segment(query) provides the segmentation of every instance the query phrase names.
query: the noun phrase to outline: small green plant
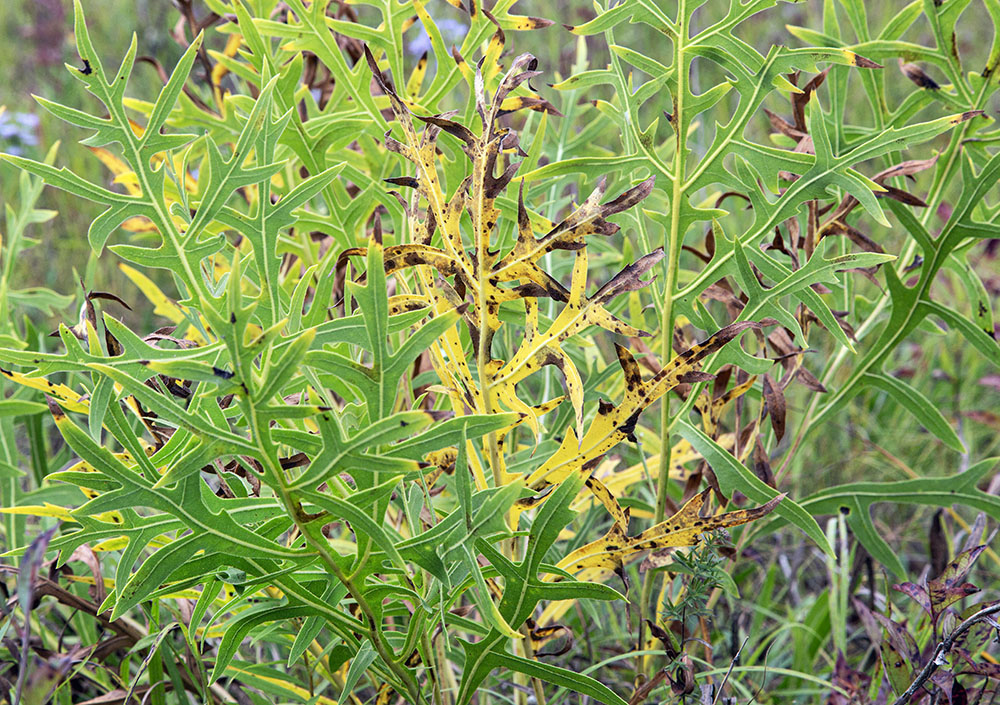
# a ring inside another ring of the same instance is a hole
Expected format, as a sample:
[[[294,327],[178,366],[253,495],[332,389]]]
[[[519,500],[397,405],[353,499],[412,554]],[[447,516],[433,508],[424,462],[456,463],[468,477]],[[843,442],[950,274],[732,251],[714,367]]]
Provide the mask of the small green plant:
[[[509,46],[562,30],[543,19],[512,14],[513,0],[448,7],[390,1],[362,4],[208,0],[206,14],[181,2],[190,42],[153,102],[128,97],[139,50],[135,37],[116,73],[107,71],[76,1],[74,76],[102,105],[91,111],[39,97],[42,108],[89,135],[81,141],[115,178],[110,187],[46,160],[4,154],[22,172],[20,206],[8,210],[0,282],[1,463],[7,556],[20,556],[18,613],[7,609],[0,630],[16,626],[8,701],[73,702],[106,695],[153,702],[552,703],[580,697],[615,705],[662,697],[749,697],[774,645],[783,645],[776,695],[823,683],[831,697],[903,696],[921,676],[922,651],[910,649],[906,668],[866,669],[848,614],[851,553],[862,551],[899,580],[913,571],[880,529],[871,507],[883,503],[974,508],[1000,521],[1000,500],[980,487],[996,463],[895,367],[904,342],[949,328],[990,364],[1000,363],[987,287],[974,266],[978,246],[1000,233],[993,199],[1000,169],[989,115],[1000,37],[978,74],[963,68],[956,28],[970,1],[910,2],[876,31],[859,0],[828,0],[818,9],[822,30],[789,28],[807,46],[758,49],[740,37],[776,0],[607,4],[567,29],[581,37],[572,69],[545,88],[550,66]],[[26,230],[54,216],[35,207],[43,182],[100,206],[86,236],[98,263],[112,258],[141,294],[101,291],[89,266],[79,308],[49,340],[14,316],[23,307],[66,310],[70,296],[14,286],[13,261],[31,243]],[[965,469],[927,477],[819,483],[809,454],[851,399],[904,407],[928,433],[924,441]],[[779,574],[794,582],[787,560],[767,559],[752,618],[737,614],[753,578],[739,559],[791,540],[823,557],[825,591],[780,625]],[[32,633],[50,636],[37,602],[45,596],[73,611],[74,657],[115,666],[93,674],[29,654]],[[900,587],[930,611],[916,641],[940,644],[938,587]],[[116,318],[122,304],[163,318],[170,325],[149,329]],[[965,649],[975,673],[991,679],[983,639]],[[446,47],[442,30],[455,15],[466,32],[460,46]],[[879,659],[904,628],[888,614]],[[904,39],[920,20],[930,27],[931,47]],[[964,580],[975,557],[965,551],[947,580]],[[687,550],[727,526],[734,529],[733,545],[713,539]],[[417,30],[427,37],[427,52],[406,53]],[[639,51],[650,32],[670,51]],[[984,0],[986,15],[1000,25],[1000,4]],[[601,35],[607,64],[585,39]],[[595,645],[587,627],[607,622]],[[854,607],[867,628],[875,612]]]

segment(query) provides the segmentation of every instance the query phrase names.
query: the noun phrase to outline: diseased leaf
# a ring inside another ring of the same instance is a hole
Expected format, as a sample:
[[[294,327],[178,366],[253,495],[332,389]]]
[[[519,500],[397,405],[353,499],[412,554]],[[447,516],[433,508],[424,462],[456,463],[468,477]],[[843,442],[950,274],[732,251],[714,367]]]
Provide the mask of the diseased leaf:
[[[697,545],[700,535],[716,530],[742,525],[767,515],[776,508],[786,496],[780,494],[762,506],[747,510],[736,510],[716,515],[703,516],[701,512],[712,489],[706,489],[683,505],[679,511],[667,520],[648,529],[633,537],[628,536],[628,514],[623,515],[623,521],[617,519],[606,536],[583,546],[563,558],[557,566],[586,581],[601,581],[613,572],[621,572],[625,561],[638,552]]]

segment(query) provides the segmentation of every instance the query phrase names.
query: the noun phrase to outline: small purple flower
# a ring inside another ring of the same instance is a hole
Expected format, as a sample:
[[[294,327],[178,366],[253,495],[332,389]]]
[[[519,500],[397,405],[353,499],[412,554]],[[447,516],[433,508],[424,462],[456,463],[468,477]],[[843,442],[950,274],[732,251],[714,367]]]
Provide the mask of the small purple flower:
[[[451,19],[443,19],[436,22],[437,27],[445,43],[456,43],[462,40],[468,32],[468,27],[459,21]],[[419,35],[407,43],[407,51],[414,56],[420,56],[431,51],[431,40],[421,24]]]
[[[39,124],[39,117],[32,113],[17,113],[11,114],[4,112],[0,114],[0,141],[4,142],[4,150],[13,155],[20,155],[24,153],[23,146],[37,146],[39,142],[35,131]]]
[[[40,120],[39,116],[33,113],[15,113],[13,117],[15,122],[16,122],[27,129],[33,130],[38,127]]]

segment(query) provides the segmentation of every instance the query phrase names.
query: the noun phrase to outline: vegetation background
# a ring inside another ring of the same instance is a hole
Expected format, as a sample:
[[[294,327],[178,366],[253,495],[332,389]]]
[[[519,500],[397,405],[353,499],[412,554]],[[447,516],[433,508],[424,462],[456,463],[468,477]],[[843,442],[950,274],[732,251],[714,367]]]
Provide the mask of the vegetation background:
[[[872,687],[871,702],[892,702],[888,691],[851,681],[876,672],[860,608],[844,608],[852,597],[874,608],[873,586],[899,604],[896,621],[910,625],[921,650],[939,639],[937,628],[918,629],[921,610],[886,588],[895,581],[852,540],[832,559],[787,526],[757,537],[734,558],[721,539],[688,555],[688,564],[674,566],[685,579],[685,597],[671,618],[683,624],[680,638],[697,641],[683,661],[647,670],[624,657],[636,649],[637,617],[616,603],[580,602],[563,618],[576,638],[571,650],[552,660],[579,673],[599,668],[599,679],[638,704],[648,695],[652,701],[725,702],[686,685],[687,673],[697,673],[698,686],[713,683],[734,702],[869,702],[866,687]],[[920,329],[893,352],[886,369],[921,391],[952,427],[968,452],[958,453],[930,434],[924,424],[877,389],[866,389],[831,416],[781,465],[779,490],[797,499],[824,488],[865,481],[891,481],[954,475],[1000,452],[1000,371],[957,333]],[[8,0],[0,5],[0,106],[0,151],[42,160],[51,144],[62,139],[58,162],[93,183],[109,185],[108,171],[78,140],[81,131],[67,126],[33,102],[32,93],[78,108],[93,100],[62,65],[79,63],[72,27],[73,10],[66,0]],[[75,323],[84,285],[135,302],[141,295],[112,257],[96,257],[85,234],[104,207],[54,189],[44,189],[36,207],[58,211],[58,217],[31,226],[30,234],[41,244],[18,255],[11,286],[45,286],[65,297],[49,316],[32,311],[35,325],[44,332]],[[561,25],[581,25],[596,16],[589,2],[522,1],[517,13],[557,20],[551,27],[507,34],[507,54],[529,52],[538,58],[540,91],[566,116],[563,123],[550,122],[569,145],[574,133],[590,126],[591,113],[577,107],[616,96],[607,85],[560,93],[544,88],[578,72],[583,56],[590,67],[604,67],[612,58],[601,33],[580,40]],[[916,504],[883,504],[872,507],[873,524],[898,557],[912,582],[940,572],[942,556],[956,557],[976,534],[976,512],[964,506],[947,509]],[[169,70],[184,53],[170,32],[184,32],[181,13],[170,3],[154,0],[91,0],[84,3],[93,42],[107,66],[116,66],[136,30],[141,54],[152,55]],[[740,27],[741,38],[764,53],[771,45],[802,44],[786,26],[823,27],[824,2],[783,3]],[[976,6],[963,15],[956,37],[967,66],[985,65],[995,30]],[[968,256],[994,310],[1000,293],[999,239],[985,239]],[[991,601],[1000,596],[1000,558],[992,546],[963,578]],[[287,633],[262,634],[242,653],[247,662],[283,664]],[[618,25],[616,41],[655,56],[665,38],[644,23]],[[54,610],[37,624],[48,649],[79,636]],[[128,95],[154,101],[162,83],[150,64],[138,65]],[[894,60],[886,63],[888,103],[896,104],[914,88]],[[311,679],[305,696],[255,683],[274,702],[330,702],[338,693],[313,694]],[[115,313],[133,329],[149,331],[164,323],[147,305]],[[462,38],[463,14],[442,2],[428,2],[443,31]],[[591,151],[620,152],[622,135],[610,124],[587,135]],[[866,3],[869,25],[880,28],[909,3],[897,0]],[[785,390],[788,419],[805,413],[817,392],[799,384]],[[0,160],[0,203],[18,201],[19,169]],[[816,360],[830,360],[839,348],[832,336],[812,337]],[[695,14],[695,30],[707,25],[728,3],[711,0]],[[957,193],[950,194],[931,218],[927,229],[936,232],[945,224]],[[646,104],[639,119],[643,124],[671,109],[667,96]],[[906,234],[895,227],[879,243],[889,254],[903,251]],[[870,118],[866,101],[847,103],[847,123],[862,124]],[[948,133],[920,145],[917,160],[947,147]],[[837,542],[847,533],[842,519],[822,517],[821,524]],[[625,225],[621,242],[607,246],[638,253],[635,230]],[[959,280],[942,276],[937,294],[962,298]],[[749,127],[763,143],[772,128],[762,110]],[[501,683],[490,692],[498,701],[515,700],[518,686]],[[998,675],[996,644],[985,649],[987,679]],[[425,51],[416,32],[409,32],[408,62]],[[1000,475],[991,472],[981,487],[992,496],[1000,493]],[[701,80],[696,69],[691,80],[709,85],[718,78],[706,61]],[[859,279],[857,292],[875,297],[880,284]],[[172,287],[170,274],[161,270],[148,275],[167,291]],[[921,24],[910,41],[933,43],[929,28]],[[55,693],[61,703],[84,701],[67,687]],[[147,639],[135,647],[140,656],[164,647]],[[617,260],[597,258],[596,267],[611,276]],[[358,685],[357,699],[374,700],[378,689]],[[691,144],[696,156],[711,140],[697,134]],[[1000,114],[999,93],[985,107],[989,117]],[[928,174],[916,174],[914,191],[926,190]],[[578,702],[558,688],[549,701]],[[223,50],[225,36],[210,36],[212,49]],[[644,679],[656,672],[660,678],[643,694]],[[978,534],[991,539],[995,517]],[[780,463],[791,439],[773,453]],[[304,684],[308,665],[299,667],[298,685]],[[119,674],[126,688],[131,676],[126,666]],[[850,668],[837,654],[851,652]],[[84,694],[97,699],[94,683]]]

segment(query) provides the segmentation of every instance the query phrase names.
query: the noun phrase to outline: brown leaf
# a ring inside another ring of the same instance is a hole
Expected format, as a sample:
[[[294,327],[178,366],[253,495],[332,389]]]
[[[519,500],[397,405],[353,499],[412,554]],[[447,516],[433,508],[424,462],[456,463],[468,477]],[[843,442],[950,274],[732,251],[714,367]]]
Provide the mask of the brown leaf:
[[[103,604],[106,595],[106,591],[100,565],[100,561],[98,556],[88,544],[83,544],[75,549],[70,557],[69,561],[79,561],[85,564],[91,572],[95,581],[94,586],[91,591],[91,596],[95,603],[99,605]]]
[[[893,589],[906,595],[912,599],[929,615],[933,615],[929,596],[925,588],[911,582],[906,582],[899,584],[893,584]]]
[[[798,140],[805,136],[805,132],[796,128],[794,125],[775,113],[765,108],[764,111],[767,115],[770,121],[772,128],[776,132]]]
[[[900,176],[911,176],[916,173],[928,169],[934,165],[938,158],[938,154],[930,158],[922,160],[911,160],[905,161],[890,167],[877,174],[872,178],[877,183],[882,184],[889,178]]]
[[[26,621],[33,608],[33,602],[40,569],[44,561],[45,553],[51,539],[59,528],[58,524],[41,533],[31,541],[20,562],[17,584],[17,597]],[[47,397],[50,410],[54,417],[64,416],[62,410],[51,398]]]
[[[976,422],[1000,431],[1000,414],[987,410],[971,410],[962,412],[962,416],[970,419]]]
[[[763,393],[767,406],[767,412],[770,418],[772,427],[775,433],[777,442],[780,442],[784,435],[785,431],[785,425],[786,403],[781,389],[775,385],[768,374],[763,375]]]
[[[814,92],[823,84],[831,68],[828,67],[815,76],[803,86],[801,93],[792,93],[791,98],[795,124],[795,128],[804,134],[808,132],[805,117],[805,109]]]
[[[929,543],[928,547],[931,566],[931,574],[936,576],[942,574],[947,566],[949,553],[949,546],[945,530],[943,517],[944,509],[938,509],[932,517],[929,533]]]
[[[639,705],[647,700],[654,690],[660,686],[667,677],[667,669],[661,669],[650,679],[636,688],[629,700],[627,705]]]
[[[916,85],[921,88],[931,90],[938,90],[941,86],[929,76],[918,66],[912,63],[906,63],[901,57],[898,61],[899,68],[906,77]]]
[[[660,247],[640,258],[620,271],[615,276],[596,291],[590,300],[600,304],[603,304],[624,293],[641,289],[650,284],[653,280],[642,280],[641,277],[665,257],[664,248]]]
[[[539,628],[533,619],[529,619],[526,623],[529,629],[529,633],[536,657],[551,657],[560,656],[569,652],[572,648],[575,642],[572,631],[566,626],[561,624],[554,624]],[[539,650],[545,644],[560,637],[564,640],[557,648],[543,651]]]
[[[857,705],[866,702],[867,690],[872,678],[867,675],[850,667],[843,653],[839,652],[831,681],[831,685],[847,693],[846,696],[837,690],[831,690],[825,705]]]
[[[796,371],[796,379],[809,389],[819,393],[825,393],[828,391],[813,374],[803,366]]]
[[[690,657],[686,656],[682,656],[682,663],[675,670],[674,674],[670,677],[671,691],[673,695],[683,697],[692,693],[695,687],[695,680]]]
[[[961,667],[960,672],[965,673],[969,673],[982,676],[996,680],[1000,680],[1000,664],[989,662],[983,660],[977,661],[972,658],[971,654],[963,649],[955,649],[961,659],[965,661],[965,665]]]
[[[992,539],[983,542],[983,536],[986,525],[986,514],[979,511],[973,524],[968,531],[968,535],[962,548],[961,552],[970,550],[983,543],[990,544]]]
[[[117,688],[94,698],[78,703],[78,705],[126,705],[125,700],[127,693],[126,689]],[[132,692],[131,703],[142,701],[144,696],[149,690],[149,686],[142,686],[135,688]]]
[[[773,488],[777,485],[770,464],[767,453],[764,448],[759,436],[755,440],[753,457],[754,465],[754,473],[759,479]]]

